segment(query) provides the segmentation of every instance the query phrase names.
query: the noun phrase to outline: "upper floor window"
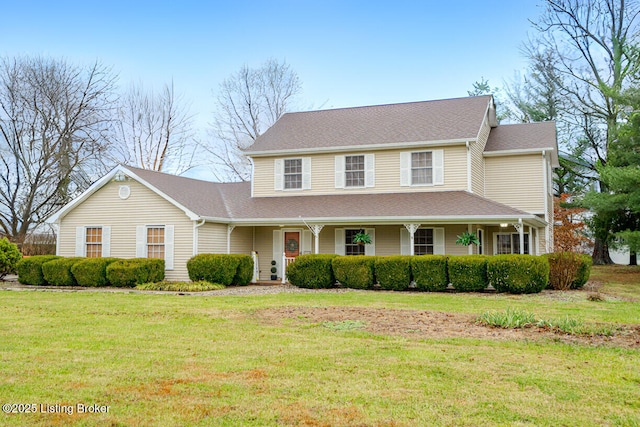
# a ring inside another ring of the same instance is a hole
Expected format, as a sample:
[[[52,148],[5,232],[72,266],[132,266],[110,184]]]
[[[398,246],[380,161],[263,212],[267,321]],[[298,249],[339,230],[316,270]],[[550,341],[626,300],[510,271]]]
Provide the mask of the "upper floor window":
[[[102,256],[102,227],[87,227],[85,230],[85,256],[90,258]]]
[[[302,189],[302,159],[284,159],[284,189]]]
[[[302,190],[311,189],[311,157],[304,157],[302,158],[275,159],[274,164],[275,168],[274,173],[274,188],[276,191],[289,190]]]
[[[358,155],[356,156],[345,156],[345,187],[365,187],[365,164],[364,155]]]
[[[335,156],[335,188],[355,188],[374,187],[375,183],[374,154],[358,155]]]
[[[437,150],[406,152],[400,152],[400,182],[402,186],[436,185],[440,185],[444,184],[444,150],[439,149]]]
[[[411,153],[411,181],[412,185],[419,184],[433,184],[433,166],[432,161],[433,153],[429,151],[425,152],[417,152]]]

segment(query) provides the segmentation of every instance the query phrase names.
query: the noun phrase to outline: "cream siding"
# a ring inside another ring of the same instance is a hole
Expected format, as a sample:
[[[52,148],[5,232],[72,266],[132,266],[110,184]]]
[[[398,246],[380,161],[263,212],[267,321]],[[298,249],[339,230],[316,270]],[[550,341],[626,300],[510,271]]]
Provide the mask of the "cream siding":
[[[231,235],[231,253],[236,254],[245,254],[250,255],[253,250],[253,236],[254,226],[236,226]]]
[[[188,280],[186,261],[193,255],[193,221],[189,220],[185,213],[142,185],[134,181],[130,181],[125,184],[130,187],[131,195],[125,200],[120,199],[118,192],[121,183],[108,183],[89,198],[73,209],[61,220],[58,237],[59,241],[58,255],[70,257],[75,255],[76,227],[103,225],[111,227],[110,256],[122,258],[134,258],[136,254],[136,225],[174,225],[174,269],[166,271],[166,280]]]
[[[253,159],[254,167],[253,193],[255,197],[289,196],[331,194],[341,194],[358,192],[377,193],[400,192],[435,191],[467,190],[467,165],[466,148],[463,144],[454,146],[415,148],[407,150],[387,150],[367,152],[340,153],[337,155],[374,154],[375,174],[375,187],[335,189],[335,153],[320,154],[308,156],[311,160],[311,190],[299,191],[274,191],[274,162],[277,157],[261,157]],[[444,149],[444,185],[424,186],[400,186],[400,151],[430,151],[436,149]]]
[[[486,181],[485,192],[485,197],[524,211],[532,213],[544,213],[545,209],[544,178],[541,173],[540,154],[534,155],[521,155],[485,157],[485,177]]]
[[[198,237],[198,248],[197,253],[201,254],[204,253],[226,253],[227,224],[206,223],[197,229]]]

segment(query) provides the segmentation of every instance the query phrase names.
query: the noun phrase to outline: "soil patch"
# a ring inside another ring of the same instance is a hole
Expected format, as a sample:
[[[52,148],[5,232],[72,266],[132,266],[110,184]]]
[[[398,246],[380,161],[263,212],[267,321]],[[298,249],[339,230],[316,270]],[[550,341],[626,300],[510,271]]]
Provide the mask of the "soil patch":
[[[602,345],[631,348],[640,348],[640,325],[627,325],[612,336],[577,336],[556,332],[546,328],[532,327],[520,329],[507,329],[485,326],[477,323],[474,315],[429,311],[349,307],[280,307],[262,310],[257,315],[267,324],[281,324],[284,319],[291,319],[302,324],[330,322],[360,322],[362,330],[381,335],[393,335],[420,339],[459,338],[471,338],[497,340],[553,340],[562,342],[598,346]]]

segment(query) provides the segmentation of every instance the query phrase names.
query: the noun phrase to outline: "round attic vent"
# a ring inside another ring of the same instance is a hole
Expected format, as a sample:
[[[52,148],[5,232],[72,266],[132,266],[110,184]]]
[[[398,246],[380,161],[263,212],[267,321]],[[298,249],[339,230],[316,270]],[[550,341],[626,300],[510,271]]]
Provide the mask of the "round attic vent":
[[[119,191],[118,193],[120,198],[124,200],[128,198],[130,195],[131,191],[129,186],[127,185],[122,185],[119,187]]]

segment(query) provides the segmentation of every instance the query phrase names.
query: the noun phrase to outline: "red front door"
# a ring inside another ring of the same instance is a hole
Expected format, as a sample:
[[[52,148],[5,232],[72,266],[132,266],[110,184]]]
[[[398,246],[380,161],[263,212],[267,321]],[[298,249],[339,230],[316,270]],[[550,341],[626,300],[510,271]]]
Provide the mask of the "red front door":
[[[285,257],[297,257],[300,253],[300,232],[288,232],[284,231]]]

